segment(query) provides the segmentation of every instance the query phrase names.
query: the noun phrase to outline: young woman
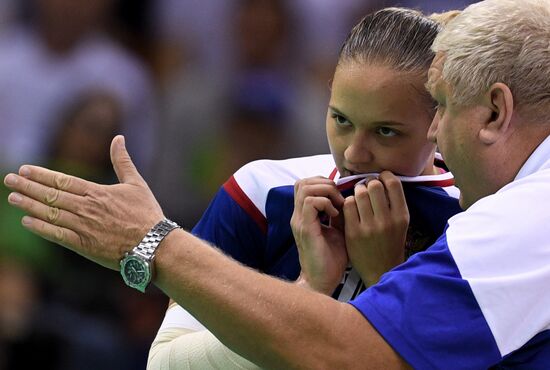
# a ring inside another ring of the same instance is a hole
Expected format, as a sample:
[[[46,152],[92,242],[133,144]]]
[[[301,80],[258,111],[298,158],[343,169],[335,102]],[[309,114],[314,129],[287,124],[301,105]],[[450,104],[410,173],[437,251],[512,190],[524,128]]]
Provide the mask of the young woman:
[[[262,160],[250,163],[239,170],[222,187],[193,231],[195,235],[207,240],[240,262],[260,271],[289,280],[296,280],[301,273],[300,258],[302,258],[309,275],[315,275],[315,255],[306,251],[307,258],[299,257],[296,239],[302,248],[316,242],[311,236],[312,228],[329,236],[324,239],[347,247],[360,245],[365,236],[361,231],[344,236],[342,231],[347,221],[338,209],[343,206],[345,193],[353,190],[356,180],[346,181],[349,176],[389,171],[401,177],[411,219],[399,225],[409,230],[402,259],[426,247],[442,233],[448,218],[460,211],[452,177],[436,157],[434,144],[427,141],[427,131],[435,112],[434,103],[424,88],[433,54],[430,47],[441,25],[413,10],[388,8],[366,16],[351,32],[343,46],[331,86],[331,96],[326,121],[327,133],[331,154],[277,161]],[[252,364],[225,348],[188,313],[172,303],[151,350],[148,369],[256,368]],[[349,263],[347,253],[335,253],[334,258],[341,259],[336,273],[315,288],[346,302],[364,288],[361,278],[374,282],[381,271],[371,274],[370,267],[363,264],[359,248],[354,248],[359,256],[349,256],[355,270],[342,277],[342,269]],[[329,216],[341,216],[327,222],[323,210]],[[400,261],[395,262],[380,269],[387,270]],[[356,209],[363,207],[357,198]],[[355,219],[352,224],[360,226],[361,222]]]

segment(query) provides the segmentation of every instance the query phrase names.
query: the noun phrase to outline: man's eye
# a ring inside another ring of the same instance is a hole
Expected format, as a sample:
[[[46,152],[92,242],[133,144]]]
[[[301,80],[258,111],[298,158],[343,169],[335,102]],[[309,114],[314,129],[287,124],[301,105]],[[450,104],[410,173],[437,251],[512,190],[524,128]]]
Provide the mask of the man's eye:
[[[394,130],[388,127],[379,127],[377,130],[377,131],[380,136],[387,137],[393,137],[399,134]]]

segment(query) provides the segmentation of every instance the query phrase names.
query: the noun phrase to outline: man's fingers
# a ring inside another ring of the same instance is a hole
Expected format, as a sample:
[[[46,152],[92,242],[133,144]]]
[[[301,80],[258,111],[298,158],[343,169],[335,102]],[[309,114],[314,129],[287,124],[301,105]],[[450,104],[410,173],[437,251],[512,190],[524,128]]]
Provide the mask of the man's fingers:
[[[16,193],[11,193],[8,197],[9,203],[19,208],[31,216],[42,220],[50,224],[64,227],[73,226],[78,223],[77,216],[70,212],[53,206],[49,206],[26,196]]]
[[[18,176],[14,174],[7,175],[4,183],[11,189],[19,193],[29,197],[48,206],[52,206],[70,211],[76,214],[77,208],[81,201],[81,197],[66,191],[60,190],[57,188],[47,186],[24,177]]]
[[[117,135],[112,141],[110,149],[110,155],[114,170],[120,182],[136,185],[143,185],[145,182],[137,170],[125,146],[125,141],[123,135]]]
[[[77,195],[85,195],[93,183],[79,178],[54,171],[41,167],[29,165],[24,165],[19,170],[20,177],[42,184],[48,187],[54,188]],[[5,178],[4,182],[8,187],[12,188],[12,181],[18,177],[13,174],[8,174]]]
[[[64,227],[53,225],[42,220],[29,216],[25,216],[22,220],[23,226],[41,237],[58,244],[73,250],[75,246],[80,246],[80,238],[75,232]]]

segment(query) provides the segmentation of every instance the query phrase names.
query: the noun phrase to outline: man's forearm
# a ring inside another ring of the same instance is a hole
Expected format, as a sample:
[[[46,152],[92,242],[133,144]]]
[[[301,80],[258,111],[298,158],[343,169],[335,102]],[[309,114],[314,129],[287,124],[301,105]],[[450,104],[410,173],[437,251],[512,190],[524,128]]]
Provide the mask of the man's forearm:
[[[198,319],[231,349],[260,366],[271,368],[400,368],[403,362],[360,313],[351,306],[322,295],[259,273],[240,265],[183,230],[175,230],[169,234],[158,249],[155,262],[157,273],[156,284]],[[9,197],[10,203],[29,214],[23,220],[24,226],[36,234],[66,247],[108,268],[118,269],[121,258],[139,242],[150,228],[164,218],[162,210],[146,183],[136,170],[125,148],[123,137],[117,136],[111,144],[111,160],[120,183],[112,186],[101,185],[35,166],[22,166],[19,175],[8,174],[4,183],[14,191]]]
[[[159,249],[156,259],[157,277],[155,283],[165,292],[204,324],[227,346],[260,366],[268,368],[351,368],[355,366],[365,369],[365,354],[374,368],[377,361],[388,368],[397,367],[402,361],[379,336],[364,317],[351,306],[314,292],[308,291],[295,285],[256,272],[235,262],[183,230],[176,230],[168,236]]]

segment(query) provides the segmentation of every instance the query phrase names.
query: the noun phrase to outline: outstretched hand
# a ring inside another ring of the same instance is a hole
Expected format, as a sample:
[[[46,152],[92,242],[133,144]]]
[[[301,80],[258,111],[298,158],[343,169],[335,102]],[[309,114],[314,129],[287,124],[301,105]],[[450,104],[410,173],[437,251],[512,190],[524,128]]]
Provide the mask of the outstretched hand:
[[[151,227],[164,218],[163,212],[148,186],[135,167],[125,147],[124,137],[119,135],[113,139],[110,153],[113,166],[120,183],[113,185],[102,185],[40,167],[27,165],[21,167],[18,174],[9,174],[4,178],[5,185],[13,191],[8,198],[10,204],[19,208],[27,213],[22,222],[23,226],[40,236],[70,249],[108,268],[119,269],[119,262],[125,253],[138,244]]]

